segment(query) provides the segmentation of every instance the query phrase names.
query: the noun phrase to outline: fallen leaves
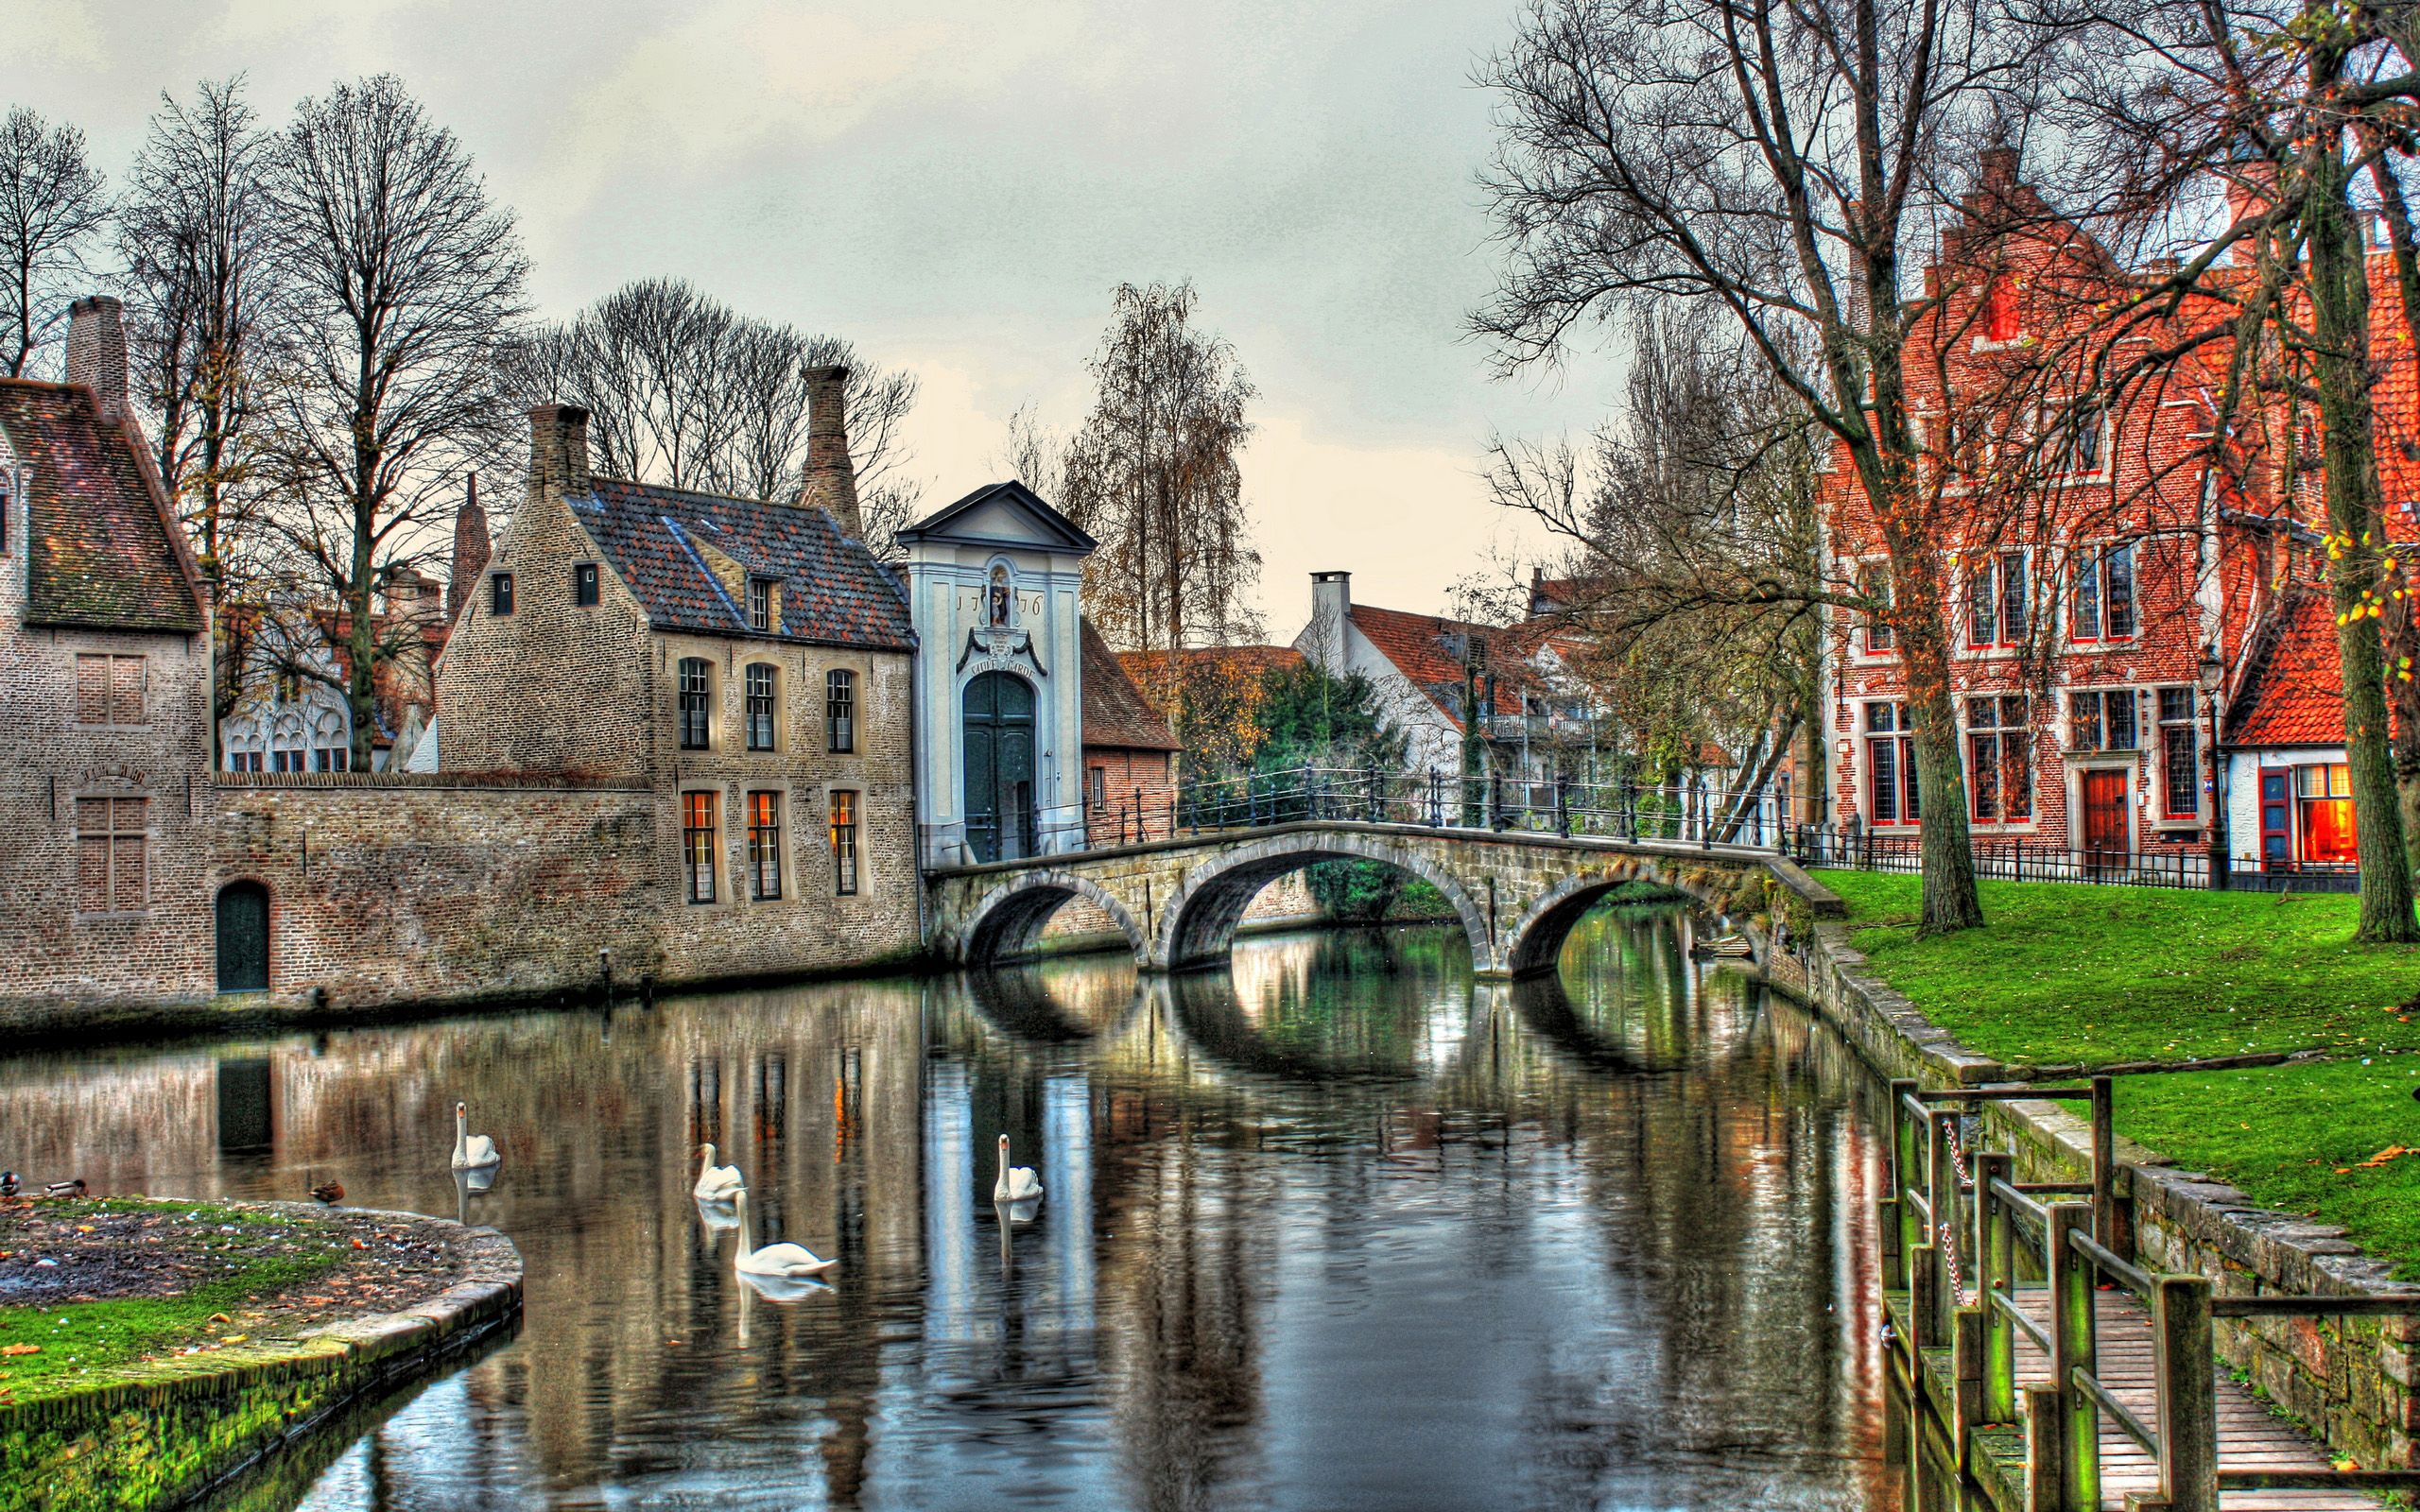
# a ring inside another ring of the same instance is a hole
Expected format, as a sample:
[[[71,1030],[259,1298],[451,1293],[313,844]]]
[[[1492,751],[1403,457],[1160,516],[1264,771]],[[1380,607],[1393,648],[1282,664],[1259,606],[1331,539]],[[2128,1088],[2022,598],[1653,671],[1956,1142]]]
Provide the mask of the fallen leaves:
[[[33,1354],[42,1352],[42,1347],[38,1345],[19,1343],[0,1347],[0,1356],[20,1356]]]

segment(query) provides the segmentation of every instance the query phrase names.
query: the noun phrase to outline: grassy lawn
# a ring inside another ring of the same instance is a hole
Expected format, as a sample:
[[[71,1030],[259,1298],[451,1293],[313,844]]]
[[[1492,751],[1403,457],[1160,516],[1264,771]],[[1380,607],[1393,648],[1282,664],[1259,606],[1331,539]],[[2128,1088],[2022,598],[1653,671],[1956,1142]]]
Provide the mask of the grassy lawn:
[[[2350,942],[2358,901],[2350,896],[2189,892],[2066,884],[1981,883],[1988,929],[1929,940],[1915,937],[1920,885],[1916,877],[1827,870],[1820,878],[1848,903],[1855,943],[1882,976],[1970,1049],[2015,1064],[2089,1064],[2316,1049],[2341,1054],[2420,1048],[2420,947],[2356,947]]]
[[[251,1298],[314,1279],[342,1263],[336,1230],[287,1215],[189,1202],[107,1200],[87,1205],[99,1219],[159,1219],[166,1231],[162,1241],[206,1263],[214,1277],[168,1297],[131,1297],[43,1306],[0,1307],[0,1400],[26,1400],[87,1383],[95,1373],[147,1356],[165,1356],[216,1342],[239,1343],[248,1337],[242,1317]],[[0,1235],[0,1251],[22,1240]]]
[[[1853,938],[1876,971],[1969,1048],[2013,1063],[2036,1065],[2194,1058],[2262,1051],[2322,1051],[2328,1058],[2276,1067],[2128,1076],[2118,1083],[2118,1131],[2181,1163],[2238,1185],[2261,1205],[2345,1226],[2353,1239],[2409,1277],[2420,1278],[2420,1154],[2391,1153],[2420,1144],[2420,947],[2354,947],[2355,898],[2214,894],[2053,884],[1982,883],[1988,929],[1937,939],[1916,938],[1917,878],[1826,870],[1821,879],[1848,902]]]

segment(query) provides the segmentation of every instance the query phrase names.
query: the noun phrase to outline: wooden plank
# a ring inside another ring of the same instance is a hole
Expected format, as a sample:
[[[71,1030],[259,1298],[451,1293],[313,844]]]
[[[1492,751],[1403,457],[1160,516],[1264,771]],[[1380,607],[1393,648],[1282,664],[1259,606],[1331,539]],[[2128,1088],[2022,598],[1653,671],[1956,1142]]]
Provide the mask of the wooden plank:
[[[2216,1380],[2219,1467],[2222,1469],[2325,1469],[2332,1464],[2319,1445],[2277,1417],[2229,1375]],[[2096,1294],[2095,1320],[2097,1376],[2128,1409],[2149,1421],[2156,1412],[2155,1345],[2149,1313],[2127,1293],[2109,1291]],[[2158,1489],[2157,1462],[2100,1412],[2101,1501],[2105,1508],[2122,1508],[2127,1493],[2152,1494]],[[2363,1493],[2333,1490],[2227,1491],[2219,1498],[2222,1512],[2377,1512],[2380,1503]],[[2019,1330],[2014,1338],[2016,1374],[2020,1386],[2050,1380],[2049,1361]],[[2016,1299],[2027,1315],[2047,1325],[2050,1301],[2047,1287],[2019,1287]]]

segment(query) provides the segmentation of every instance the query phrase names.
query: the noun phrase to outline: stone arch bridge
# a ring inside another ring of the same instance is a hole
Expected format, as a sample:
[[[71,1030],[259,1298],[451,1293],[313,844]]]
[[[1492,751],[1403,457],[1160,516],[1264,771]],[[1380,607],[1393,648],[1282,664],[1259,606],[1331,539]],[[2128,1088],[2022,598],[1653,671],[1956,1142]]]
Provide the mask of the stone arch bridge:
[[[928,872],[926,936],[932,954],[956,964],[978,967],[1036,954],[1044,928],[1058,908],[1080,896],[1095,903],[1125,936],[1139,970],[1171,971],[1224,965],[1236,926],[1254,895],[1288,872],[1322,861],[1362,859],[1384,863],[1426,881],[1444,896],[1470,942],[1475,970],[1482,977],[1514,977],[1552,971],[1570,928],[1610,890],[1639,880],[1670,887],[1736,920],[1761,966],[1772,944],[1772,919],[1794,908],[1801,919],[1838,913],[1840,902],[1790,862],[1768,850],[1732,847],[1312,819],[1249,831],[1227,831],[1135,845]]]

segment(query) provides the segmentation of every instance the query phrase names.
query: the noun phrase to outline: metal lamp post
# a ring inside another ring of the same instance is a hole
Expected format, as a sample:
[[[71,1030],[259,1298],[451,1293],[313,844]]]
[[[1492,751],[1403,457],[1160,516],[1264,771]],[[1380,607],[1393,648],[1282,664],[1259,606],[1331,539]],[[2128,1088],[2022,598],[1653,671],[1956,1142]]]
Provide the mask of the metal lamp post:
[[[2208,730],[2210,816],[2208,834],[2208,861],[2209,885],[2212,890],[2224,890],[2228,885],[2230,860],[2222,788],[2223,773],[2219,740],[2218,699],[2224,683],[2225,666],[2214,643],[2205,644],[2197,666],[2197,681],[2206,713]]]

